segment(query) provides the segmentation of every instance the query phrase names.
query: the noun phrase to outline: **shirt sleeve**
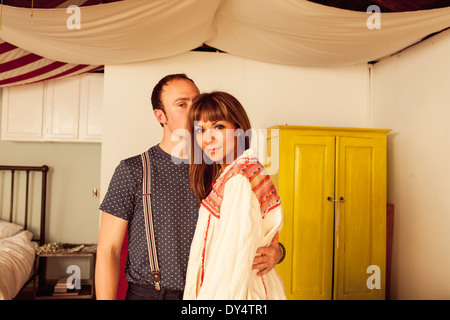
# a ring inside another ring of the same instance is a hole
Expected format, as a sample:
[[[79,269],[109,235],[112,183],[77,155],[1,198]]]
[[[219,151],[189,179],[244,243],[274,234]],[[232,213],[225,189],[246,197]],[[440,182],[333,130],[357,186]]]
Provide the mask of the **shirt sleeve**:
[[[259,206],[252,201],[253,194],[250,183],[247,178],[241,175],[237,175],[229,180],[225,187],[223,200],[220,212],[220,219],[212,237],[205,269],[204,279],[198,294],[198,299],[219,299],[223,300],[246,299],[249,279],[254,258],[256,254],[258,240],[261,234],[262,219]]]
[[[100,210],[118,217],[129,221],[134,210],[135,204],[135,194],[137,185],[136,180],[132,173],[133,173],[127,160],[122,160],[116,168],[110,183],[106,194],[100,206]]]

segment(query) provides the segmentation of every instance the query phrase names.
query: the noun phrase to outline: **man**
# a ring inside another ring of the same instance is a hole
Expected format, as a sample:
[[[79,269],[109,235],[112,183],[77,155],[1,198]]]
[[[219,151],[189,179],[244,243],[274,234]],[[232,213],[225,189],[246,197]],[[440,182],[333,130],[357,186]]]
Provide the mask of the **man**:
[[[146,240],[142,196],[142,163],[139,155],[121,161],[115,171],[104,199],[100,207],[102,214],[97,251],[96,274],[96,293],[98,299],[116,299],[119,276],[119,265],[122,243],[128,228],[129,245],[126,272],[126,277],[129,283],[127,299],[151,300],[156,299],[182,299],[190,246],[194,234],[198,212],[196,199],[190,191],[188,179],[189,165],[186,161],[172,161],[177,157],[183,158],[182,154],[172,154],[179,141],[172,141],[172,134],[178,129],[186,129],[189,110],[194,99],[199,95],[199,91],[193,81],[183,74],[175,74],[164,77],[155,87],[152,94],[152,101],[155,117],[163,128],[163,138],[159,144],[149,149],[151,173],[151,192],[152,210],[158,259],[161,272],[160,290],[156,290],[151,274]],[[260,274],[264,274],[271,270],[282,256],[276,236],[270,246],[258,249],[253,268],[260,270]]]

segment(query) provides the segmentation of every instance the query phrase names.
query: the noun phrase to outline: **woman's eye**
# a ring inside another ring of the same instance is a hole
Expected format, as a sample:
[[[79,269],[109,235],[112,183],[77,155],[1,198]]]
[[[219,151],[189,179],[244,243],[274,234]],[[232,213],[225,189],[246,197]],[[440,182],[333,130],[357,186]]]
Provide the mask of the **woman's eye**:
[[[220,130],[224,129],[225,127],[226,126],[220,124],[216,126],[215,129]]]
[[[204,131],[203,130],[202,128],[197,128],[193,131],[195,131],[195,133],[200,134]]]

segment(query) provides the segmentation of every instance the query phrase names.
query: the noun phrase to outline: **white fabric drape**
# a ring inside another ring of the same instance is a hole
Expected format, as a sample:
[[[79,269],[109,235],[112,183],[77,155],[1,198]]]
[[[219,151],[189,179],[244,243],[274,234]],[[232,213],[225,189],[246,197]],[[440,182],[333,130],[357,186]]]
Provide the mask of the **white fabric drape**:
[[[303,0],[125,0],[117,2],[80,8],[80,29],[69,29],[66,22],[72,14],[63,9],[27,9],[2,6],[0,38],[23,49],[46,58],[69,63],[92,65],[119,64],[163,58],[187,52],[205,43],[218,49],[243,57],[276,63],[306,66],[341,66],[371,61],[396,52],[420,40],[429,34],[440,31],[450,26],[450,7],[430,10],[398,13],[381,13],[380,18],[380,29],[369,29],[366,23],[371,13],[350,11],[325,6]]]
[[[35,54],[61,62],[95,65],[127,63],[162,58],[183,53],[199,46],[209,37],[210,27],[219,0],[126,0],[112,3],[84,7],[80,7],[80,29],[69,29],[66,23],[72,24],[71,16],[76,13],[71,12],[67,13],[67,9],[32,9],[3,6],[2,11],[2,28],[0,36],[3,40]]]
[[[380,29],[369,29],[366,22],[373,14],[339,9],[301,0],[224,0],[214,19],[215,33],[206,43],[212,46],[236,55],[268,62],[307,66],[341,66],[372,61],[398,51],[420,40],[431,33],[450,27],[450,8],[422,11],[380,14]]]

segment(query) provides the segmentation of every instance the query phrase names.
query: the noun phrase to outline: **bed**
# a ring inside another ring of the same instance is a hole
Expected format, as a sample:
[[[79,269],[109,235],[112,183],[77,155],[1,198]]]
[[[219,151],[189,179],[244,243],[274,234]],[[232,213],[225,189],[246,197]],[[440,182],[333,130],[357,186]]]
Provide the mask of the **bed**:
[[[0,300],[12,300],[28,282],[32,280],[35,260],[35,247],[45,243],[45,222],[48,166],[0,166],[0,241]]]

